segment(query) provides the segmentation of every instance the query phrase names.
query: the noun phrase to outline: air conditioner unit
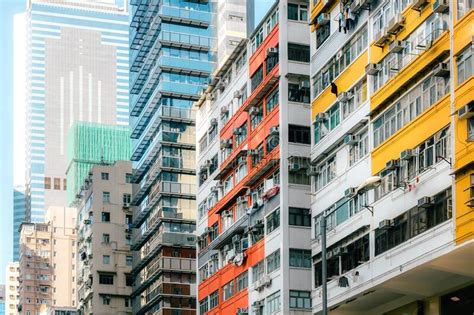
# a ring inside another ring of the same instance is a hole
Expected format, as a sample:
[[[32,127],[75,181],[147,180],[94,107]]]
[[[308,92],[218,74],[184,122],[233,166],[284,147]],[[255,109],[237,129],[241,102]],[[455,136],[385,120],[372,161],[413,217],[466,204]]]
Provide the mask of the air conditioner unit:
[[[234,91],[233,97],[236,98],[240,98],[242,95],[241,91],[239,90],[235,90],[237,91]]]
[[[316,21],[318,26],[322,26],[328,24],[330,21],[330,14],[328,13],[322,13],[317,17],[317,21]]]
[[[359,136],[354,135],[350,134],[346,134],[344,138],[344,143],[348,145],[353,145],[358,143],[359,137]]]
[[[226,261],[229,262],[227,261],[232,261],[234,259],[235,255],[235,251],[234,249],[230,249],[226,254]]]
[[[210,231],[209,227],[206,227],[204,230],[203,235],[206,234],[208,234]]]
[[[474,101],[472,101],[466,105],[462,107],[458,110],[458,118],[461,119],[467,119],[473,117],[474,117]]]
[[[389,161],[386,163],[386,165],[385,169],[387,170],[391,170],[395,169],[399,167],[399,161],[398,159],[394,159]]]
[[[254,301],[252,305],[253,308],[256,309],[260,308],[264,306],[264,301],[260,300],[258,301]]]
[[[206,96],[206,100],[211,101],[213,101],[215,99],[213,94],[212,93],[208,93]]]
[[[367,65],[365,71],[367,75],[374,75],[378,74],[378,73],[381,69],[380,65],[379,64],[371,63]]]
[[[232,238],[232,243],[239,243],[241,239],[241,237],[238,233],[236,236],[235,234]]]
[[[415,155],[415,150],[411,149],[406,149],[400,153],[400,159],[403,160],[408,160],[414,157]]]
[[[267,51],[267,55],[273,55],[278,54],[278,48],[274,47],[272,48],[268,48]]]
[[[428,197],[426,196],[419,199],[417,204],[418,208],[428,208],[433,205],[433,201],[431,197]]]
[[[216,118],[212,118],[210,121],[210,125],[213,126],[217,126],[218,122]]]
[[[271,285],[272,281],[271,277],[268,275],[264,275],[262,278],[262,282],[264,286],[269,287]]]
[[[402,53],[405,47],[405,43],[404,41],[396,40],[389,45],[389,49],[390,53]]]
[[[387,32],[387,28],[382,28],[374,37],[375,40],[374,45],[378,47],[384,47],[389,38],[389,34]]]
[[[249,108],[249,112],[248,112],[250,116],[259,115],[261,112],[260,108],[255,106],[253,106]]]
[[[351,3],[350,8],[350,10],[355,14],[356,14],[362,9],[361,0],[355,0]]]
[[[223,210],[221,216],[226,217],[231,217],[233,215],[232,211],[228,210],[224,210],[224,212]]]
[[[319,175],[320,172],[319,172],[318,168],[314,166],[310,166],[307,171],[307,175],[310,176],[315,176]]]
[[[318,123],[322,123],[328,120],[328,114],[326,113],[318,113],[316,116],[315,122]]]
[[[387,33],[393,35],[397,35],[405,26],[405,19],[401,14],[397,14],[389,21],[387,29]]]
[[[229,113],[229,108],[228,110],[227,106],[222,106],[220,110],[221,115],[227,115],[228,111]]]
[[[351,187],[347,189],[346,189],[344,193],[345,198],[346,197],[350,197],[354,196],[356,192],[356,188],[352,187]]]
[[[411,8],[416,11],[420,11],[424,9],[427,5],[429,2],[429,0],[414,0]]]
[[[247,202],[247,198],[243,196],[239,196],[236,201],[238,205],[239,204],[245,203]]]
[[[394,226],[393,221],[394,220],[390,220],[386,219],[379,222],[379,229],[389,229]]]
[[[247,151],[247,155],[254,156],[258,155],[259,153],[258,149],[250,149],[248,150]]]
[[[450,74],[449,65],[446,63],[439,63],[433,68],[432,72],[433,76],[438,77],[448,77]]]
[[[247,315],[249,314],[248,309],[249,308],[238,308],[236,312],[236,315]]]
[[[348,250],[347,247],[337,247],[333,249],[333,255],[334,257],[338,257],[348,254]]]
[[[241,135],[242,133],[242,132],[241,128],[234,128],[233,130],[233,134],[236,135]]]
[[[212,165],[213,164],[211,160],[207,160],[204,162],[204,166],[207,168],[210,168]]]
[[[309,81],[305,80],[301,81],[299,84],[299,88],[302,89],[306,88],[310,88],[310,84]]]
[[[278,135],[279,133],[279,126],[274,126],[270,128],[269,133],[270,136]]]
[[[289,171],[291,172],[295,172],[301,170],[301,165],[299,163],[295,162],[289,164]]]
[[[449,0],[435,0],[433,4],[433,11],[437,13],[445,13],[449,11]]]
[[[218,191],[218,187],[214,186],[213,186],[210,188],[210,192],[213,193],[219,192]]]
[[[350,92],[343,92],[338,95],[338,101],[341,102],[346,102],[350,99],[352,98],[352,93]]]
[[[82,222],[87,225],[90,224],[91,224],[91,220],[90,219],[86,219]]]
[[[232,148],[232,139],[222,139],[220,145],[221,149],[228,148]]]

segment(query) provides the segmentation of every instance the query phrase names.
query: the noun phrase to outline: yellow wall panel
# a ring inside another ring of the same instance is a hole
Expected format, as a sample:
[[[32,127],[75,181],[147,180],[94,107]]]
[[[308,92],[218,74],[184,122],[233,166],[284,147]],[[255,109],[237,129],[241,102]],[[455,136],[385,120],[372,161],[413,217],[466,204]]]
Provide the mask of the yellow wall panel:
[[[339,93],[343,92],[347,90],[355,83],[359,81],[361,77],[365,75],[365,68],[367,64],[368,56],[368,52],[367,50],[359,56],[356,60],[339,75],[334,81],[338,88]],[[330,91],[331,87],[329,85],[312,103],[312,121],[318,113],[326,111],[334,102],[336,100],[336,96]]]
[[[474,238],[474,208],[468,207],[466,203],[470,198],[470,193],[469,189],[470,183],[470,175],[474,173],[474,169],[470,169],[472,170],[456,175],[456,241],[458,244]]]
[[[400,153],[404,150],[414,148],[422,142],[450,123],[450,107],[449,102],[450,98],[448,94],[438,102],[413,121],[400,130],[382,144],[372,151],[372,174],[377,174],[383,169],[389,160],[400,158]]]
[[[474,10],[471,10],[469,14],[465,15],[462,19],[455,24],[454,29],[454,42],[453,47],[454,49],[453,54],[456,55],[462,51],[466,46],[472,43],[472,38],[474,35]]]

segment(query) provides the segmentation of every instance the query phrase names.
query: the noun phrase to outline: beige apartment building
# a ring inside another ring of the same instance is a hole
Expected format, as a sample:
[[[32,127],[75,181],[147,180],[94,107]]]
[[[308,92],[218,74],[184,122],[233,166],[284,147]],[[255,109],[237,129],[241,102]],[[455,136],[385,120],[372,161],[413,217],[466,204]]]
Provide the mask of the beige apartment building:
[[[19,294],[19,284],[18,280],[19,276],[19,262],[11,262],[6,265],[5,288],[5,315],[14,315],[18,314],[17,308],[18,304]]]
[[[19,293],[18,310],[20,314],[30,315],[43,314],[56,314],[55,309],[72,309],[76,305],[75,290],[75,238],[76,212],[74,208],[56,207],[49,207],[46,213],[45,223],[23,223],[20,228],[20,250],[19,273]]]
[[[78,233],[77,252],[77,286],[78,302],[77,309],[79,314],[132,314],[130,297],[132,286],[131,270],[132,266],[131,241],[131,231],[132,213],[129,207],[132,190],[131,178],[132,174],[131,162],[125,161],[118,161],[111,165],[99,165],[93,166],[84,184],[78,205],[78,220],[77,229]]]

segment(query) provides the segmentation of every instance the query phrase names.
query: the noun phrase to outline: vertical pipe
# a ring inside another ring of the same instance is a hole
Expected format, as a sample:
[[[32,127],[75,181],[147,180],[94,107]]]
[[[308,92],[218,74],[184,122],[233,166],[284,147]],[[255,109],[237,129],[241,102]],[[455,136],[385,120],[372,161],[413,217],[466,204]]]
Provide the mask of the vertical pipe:
[[[327,259],[326,250],[327,252],[326,243],[326,216],[324,213],[321,220],[321,245],[322,249],[321,253],[322,257],[322,306],[323,312],[322,310],[322,315],[328,315],[327,302]]]

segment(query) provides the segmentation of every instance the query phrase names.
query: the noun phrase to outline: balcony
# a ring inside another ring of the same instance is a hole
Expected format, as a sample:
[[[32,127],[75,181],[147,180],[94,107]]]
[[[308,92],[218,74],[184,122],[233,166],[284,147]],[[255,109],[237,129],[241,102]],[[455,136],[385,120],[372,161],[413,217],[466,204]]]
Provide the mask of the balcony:
[[[212,15],[210,12],[206,11],[192,10],[184,8],[178,7],[174,7],[166,5],[161,4],[160,7],[159,13],[163,20],[168,22],[179,23],[184,24],[184,23],[197,26],[206,27],[210,24],[212,19]]]
[[[208,51],[214,46],[215,42],[211,37],[201,36],[183,33],[164,31],[162,31],[159,36],[159,38],[162,44],[169,46],[180,48]]]
[[[133,267],[132,272],[133,275],[137,275],[147,264],[153,260],[159,252],[163,246],[179,246],[183,248],[195,248],[196,244],[196,236],[191,233],[162,232],[158,233],[160,234],[155,234],[148,247],[152,249],[143,254],[141,258],[137,264]]]
[[[140,284],[134,288],[132,296],[136,296],[145,290],[150,284],[158,279],[161,274],[165,271],[171,271],[175,273],[191,273],[191,274],[196,272],[196,260],[191,258],[166,257],[162,257],[155,261],[152,265],[147,267],[147,274],[148,276],[146,280],[140,282]]]

